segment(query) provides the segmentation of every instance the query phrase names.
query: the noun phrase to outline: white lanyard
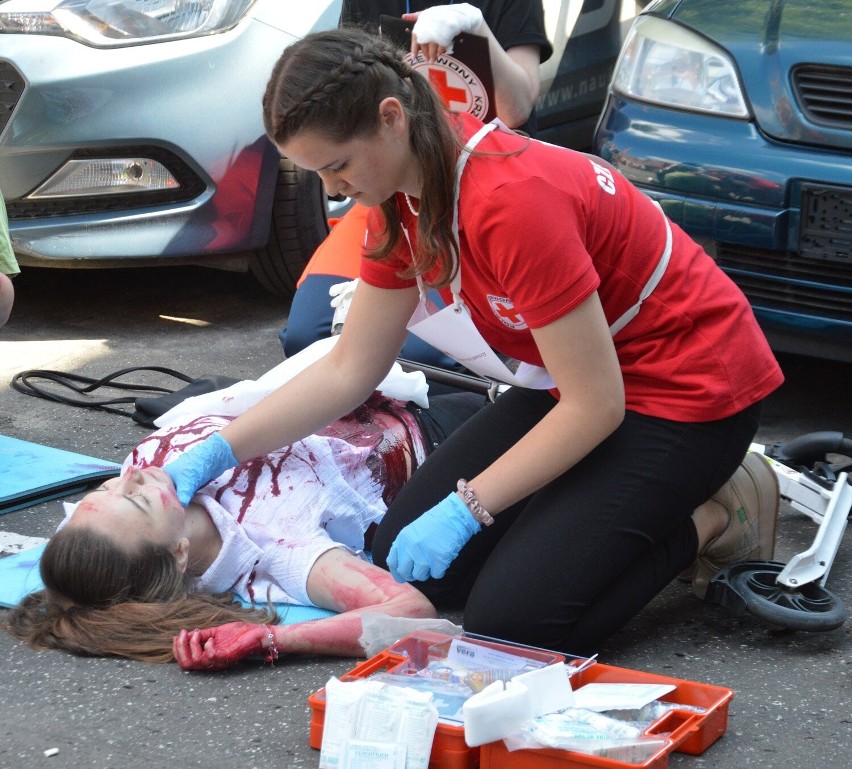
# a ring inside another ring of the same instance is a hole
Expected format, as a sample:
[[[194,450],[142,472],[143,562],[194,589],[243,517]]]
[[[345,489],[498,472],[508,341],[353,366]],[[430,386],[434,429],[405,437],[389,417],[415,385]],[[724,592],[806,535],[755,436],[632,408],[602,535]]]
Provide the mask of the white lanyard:
[[[457,262],[455,272],[450,284],[454,304],[439,310],[428,298],[421,276],[416,276],[420,297],[420,301],[407,327],[414,334],[477,374],[509,384],[535,389],[554,389],[555,384],[545,368],[521,362],[515,372],[511,371],[488,345],[471,319],[470,314],[461,297],[461,263]],[[655,204],[660,211],[666,230],[666,244],[656,267],[640,293],[638,301],[609,326],[613,337],[637,315],[643,302],[654,290],[665,272],[670,258],[672,245],[672,231],[659,204]],[[462,174],[473,149],[490,131],[503,126],[497,120],[480,128],[466,144],[459,156],[456,166],[454,206],[452,228],[457,247],[459,243],[459,193]],[[402,229],[411,249],[411,243],[407,231]]]
[[[658,201],[652,201],[659,211],[662,217],[666,232],[666,243],[657,265],[640,293],[638,301],[609,326],[612,337],[614,336],[636,316],[640,310],[642,304],[652,293],[659,283],[668,266],[672,249],[672,233],[670,225]]]

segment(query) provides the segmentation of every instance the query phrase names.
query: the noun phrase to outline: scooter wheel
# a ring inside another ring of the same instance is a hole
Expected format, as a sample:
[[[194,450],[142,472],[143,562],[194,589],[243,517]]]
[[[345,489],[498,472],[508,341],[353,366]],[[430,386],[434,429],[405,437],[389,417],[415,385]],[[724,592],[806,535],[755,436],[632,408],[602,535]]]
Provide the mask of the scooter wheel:
[[[845,622],[847,615],[844,605],[838,597],[817,583],[809,583],[797,589],[792,589],[776,581],[785,565],[777,562],[763,561],[736,564],[722,570],[714,576],[708,589],[707,600],[720,604],[741,613],[747,612],[775,626],[794,630],[821,632],[836,629]]]

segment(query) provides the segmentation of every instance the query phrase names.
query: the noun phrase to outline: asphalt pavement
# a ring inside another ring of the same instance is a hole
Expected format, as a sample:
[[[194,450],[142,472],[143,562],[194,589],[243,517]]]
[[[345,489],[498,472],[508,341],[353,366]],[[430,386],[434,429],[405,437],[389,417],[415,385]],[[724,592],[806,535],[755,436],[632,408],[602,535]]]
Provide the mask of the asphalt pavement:
[[[273,668],[250,664],[215,674],[185,673],[173,665],[153,665],[113,659],[79,658],[56,652],[34,652],[0,632],[0,769],[75,768],[263,769],[318,766],[318,752],[308,747],[309,694],[354,665],[349,659],[291,657],[280,659]],[[254,379],[283,359],[276,335],[286,319],[286,303],[261,291],[247,275],[196,268],[153,268],[105,271],[27,270],[16,282],[18,297],[11,321],[0,332],[0,434],[119,462],[147,431],[127,417],[38,400],[16,392],[8,385],[13,374],[24,369],[54,369],[98,377],[127,366],[154,365],[178,369],[196,377],[212,373]],[[726,735],[699,757],[673,754],[668,765],[675,768],[848,769],[852,752],[852,620],[833,632],[807,633],[771,628],[752,616],[738,617],[696,599],[686,585],[675,582],[598,652],[601,663],[733,688]],[[852,365],[781,355],[787,382],[768,402],[758,441],[772,443],[815,430],[838,430],[852,437],[849,391]],[[0,532],[48,538],[63,514],[56,500],[0,516]],[[810,546],[818,528],[809,518],[783,505],[776,558],[783,562]],[[852,608],[852,535],[846,531],[826,586]]]

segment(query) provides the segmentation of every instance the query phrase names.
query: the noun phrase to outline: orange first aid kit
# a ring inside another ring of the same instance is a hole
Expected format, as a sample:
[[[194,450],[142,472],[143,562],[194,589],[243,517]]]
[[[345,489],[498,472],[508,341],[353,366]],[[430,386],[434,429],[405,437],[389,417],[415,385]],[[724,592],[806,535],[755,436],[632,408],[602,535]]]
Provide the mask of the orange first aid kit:
[[[440,719],[435,734],[428,769],[586,769],[590,767],[609,769],[667,769],[670,754],[675,751],[695,755],[701,754],[726,731],[728,706],[734,694],[730,689],[607,665],[540,649],[467,635],[455,637],[429,631],[416,631],[339,677],[341,681],[351,681],[385,673],[400,675],[412,674],[447,656],[452,642],[459,639],[485,652],[506,653],[527,659],[532,667],[556,664],[583,667],[570,678],[574,691],[588,683],[641,684],[662,684],[675,686],[661,701],[687,706],[683,711],[674,707],[647,727],[644,734],[657,739],[655,751],[641,760],[624,761],[597,755],[557,749],[524,749],[509,751],[502,740],[472,748],[465,743],[463,723],[459,720]],[[310,747],[321,749],[325,708],[325,688],[310,695],[308,702],[311,709]]]

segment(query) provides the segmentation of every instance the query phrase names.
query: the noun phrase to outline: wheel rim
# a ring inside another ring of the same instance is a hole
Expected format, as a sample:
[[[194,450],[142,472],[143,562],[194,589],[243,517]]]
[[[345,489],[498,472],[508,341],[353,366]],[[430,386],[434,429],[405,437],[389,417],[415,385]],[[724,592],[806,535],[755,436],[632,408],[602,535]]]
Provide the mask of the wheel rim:
[[[738,573],[729,575],[728,589],[734,591],[742,601],[746,610],[771,624],[791,629],[810,631],[825,631],[837,628],[845,622],[846,612],[841,599],[820,585],[810,583],[794,590],[776,582],[784,564],[765,564],[756,568],[741,568]]]

